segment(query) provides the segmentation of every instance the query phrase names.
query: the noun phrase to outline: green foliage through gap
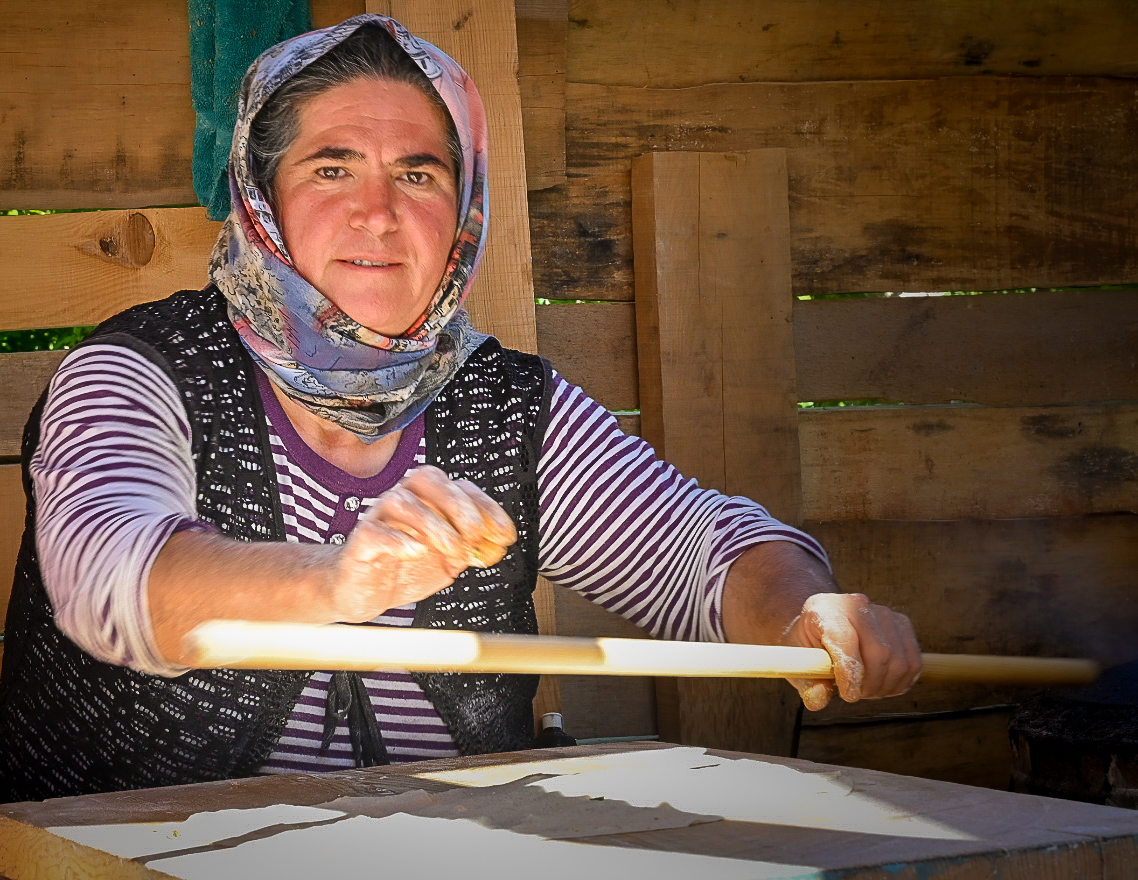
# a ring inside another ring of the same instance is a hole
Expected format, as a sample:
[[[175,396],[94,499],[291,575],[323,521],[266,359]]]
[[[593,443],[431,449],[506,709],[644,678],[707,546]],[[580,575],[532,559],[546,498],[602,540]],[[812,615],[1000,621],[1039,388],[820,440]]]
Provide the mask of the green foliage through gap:
[[[65,350],[75,347],[94,329],[94,325],[88,326],[46,329],[36,329],[0,332],[0,353]]]

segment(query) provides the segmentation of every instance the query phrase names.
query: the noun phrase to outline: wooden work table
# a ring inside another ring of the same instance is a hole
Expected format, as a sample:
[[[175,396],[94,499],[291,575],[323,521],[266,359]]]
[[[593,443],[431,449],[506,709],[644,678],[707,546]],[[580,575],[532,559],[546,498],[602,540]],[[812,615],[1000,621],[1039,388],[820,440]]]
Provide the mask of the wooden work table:
[[[644,743],[619,743],[446,760],[321,775],[274,776],[0,806],[0,874],[12,879],[65,877],[302,878],[373,876],[535,878],[768,878],[988,878],[1124,878],[1138,873],[1138,812],[996,791],[796,760]]]

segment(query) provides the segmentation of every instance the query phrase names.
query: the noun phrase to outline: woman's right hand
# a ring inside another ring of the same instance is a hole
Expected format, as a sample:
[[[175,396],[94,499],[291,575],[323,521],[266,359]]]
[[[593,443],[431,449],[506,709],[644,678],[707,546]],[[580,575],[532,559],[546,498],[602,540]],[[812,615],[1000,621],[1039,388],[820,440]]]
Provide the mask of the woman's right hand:
[[[438,468],[426,466],[409,471],[393,488],[382,494],[375,505],[362,517],[345,544],[332,585],[331,602],[344,622],[369,621],[388,609],[424,599],[451,584],[468,566],[489,567],[500,561],[517,538],[516,527],[502,508],[471,481],[451,480]]]

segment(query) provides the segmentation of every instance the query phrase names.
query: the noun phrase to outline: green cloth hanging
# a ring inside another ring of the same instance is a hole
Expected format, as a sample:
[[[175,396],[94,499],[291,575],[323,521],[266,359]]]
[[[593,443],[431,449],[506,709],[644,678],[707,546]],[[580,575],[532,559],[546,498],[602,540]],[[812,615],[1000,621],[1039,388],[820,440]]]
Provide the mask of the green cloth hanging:
[[[194,143],[193,173],[194,187],[200,203],[207,208],[210,219],[221,220],[227,216],[230,206],[227,169],[241,80],[250,63],[264,50],[286,38],[312,30],[309,0],[189,0],[192,100],[197,119]]]

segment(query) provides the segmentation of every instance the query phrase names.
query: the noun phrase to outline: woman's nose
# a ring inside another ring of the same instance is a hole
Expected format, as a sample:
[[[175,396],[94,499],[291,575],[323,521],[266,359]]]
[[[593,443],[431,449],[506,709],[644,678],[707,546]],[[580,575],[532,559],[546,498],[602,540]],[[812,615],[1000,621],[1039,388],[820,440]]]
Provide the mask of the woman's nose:
[[[350,223],[354,227],[366,230],[377,236],[390,232],[398,226],[397,190],[392,182],[384,180],[377,181],[362,181],[354,194],[354,200]]]

